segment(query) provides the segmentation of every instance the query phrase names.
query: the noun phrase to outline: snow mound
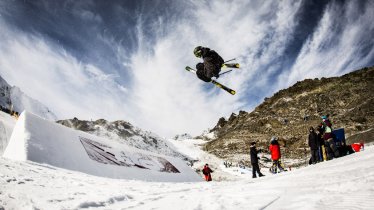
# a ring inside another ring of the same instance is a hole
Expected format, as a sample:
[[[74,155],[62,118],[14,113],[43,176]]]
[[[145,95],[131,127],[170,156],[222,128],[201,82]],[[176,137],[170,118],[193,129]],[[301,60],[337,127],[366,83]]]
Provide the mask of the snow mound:
[[[10,115],[4,112],[0,111],[0,156],[2,155],[6,147],[7,146],[12,133],[13,128],[16,122],[16,119]]]
[[[120,143],[88,134],[84,132],[71,129],[51,121],[46,120],[27,112],[23,112],[16,124],[8,145],[2,157],[20,161],[31,161],[94,175],[112,178],[133,179],[148,181],[165,181],[172,182],[201,181],[200,177],[180,159],[161,155],[131,147]]]

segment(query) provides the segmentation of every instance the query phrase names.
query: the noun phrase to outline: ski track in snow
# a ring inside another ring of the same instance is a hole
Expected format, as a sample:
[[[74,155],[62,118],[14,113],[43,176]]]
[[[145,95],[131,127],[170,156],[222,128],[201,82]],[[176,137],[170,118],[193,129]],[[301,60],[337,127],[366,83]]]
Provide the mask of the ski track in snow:
[[[365,151],[330,161],[288,172],[256,179],[244,178],[238,181],[183,183],[150,182],[103,178],[32,162],[21,162],[13,161],[0,157],[0,208],[9,209],[373,209],[374,203],[374,147],[367,147]]]

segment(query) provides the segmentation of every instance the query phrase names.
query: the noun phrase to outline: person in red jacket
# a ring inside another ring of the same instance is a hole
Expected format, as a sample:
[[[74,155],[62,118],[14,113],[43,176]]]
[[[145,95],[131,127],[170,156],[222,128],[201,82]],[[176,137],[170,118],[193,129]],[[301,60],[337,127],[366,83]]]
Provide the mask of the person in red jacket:
[[[270,147],[269,145],[269,149],[271,154],[272,161],[273,159],[273,164],[271,168],[270,169],[273,173],[277,173],[277,169],[278,167],[280,172],[284,171],[284,169],[281,165],[281,161],[280,160],[281,156],[280,147],[276,137],[272,137]]]
[[[208,181],[212,181],[211,174],[211,173],[214,171],[210,169],[208,165],[209,164],[205,164],[205,165],[202,171],[205,177],[205,180]]]

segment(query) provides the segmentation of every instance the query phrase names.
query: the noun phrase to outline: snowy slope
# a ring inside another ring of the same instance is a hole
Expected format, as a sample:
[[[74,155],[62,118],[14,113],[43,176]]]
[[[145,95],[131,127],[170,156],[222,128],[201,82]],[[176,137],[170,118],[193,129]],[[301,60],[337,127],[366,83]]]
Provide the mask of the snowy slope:
[[[180,183],[150,182],[103,178],[32,162],[18,162],[0,157],[0,206],[7,210],[16,209],[149,209],[373,209],[374,203],[374,147],[366,147],[365,151],[315,165],[281,174],[271,175],[258,179],[244,178],[240,181],[220,182],[194,182]]]
[[[17,112],[21,113],[22,111],[26,110],[33,113],[46,119],[55,120],[57,119],[56,115],[52,112],[44,105],[40,102],[28,96],[22,92],[19,88],[15,86],[10,86],[0,75],[0,105],[8,109],[12,109]]]
[[[27,160],[40,163],[99,176],[114,178],[137,179],[151,181],[201,181],[200,177],[189,167],[185,163],[179,159],[154,153],[130,147],[129,146],[71,129],[51,121],[46,120],[30,113],[24,112],[20,117],[15,127],[9,143],[3,155],[6,158],[14,160],[23,161]]]

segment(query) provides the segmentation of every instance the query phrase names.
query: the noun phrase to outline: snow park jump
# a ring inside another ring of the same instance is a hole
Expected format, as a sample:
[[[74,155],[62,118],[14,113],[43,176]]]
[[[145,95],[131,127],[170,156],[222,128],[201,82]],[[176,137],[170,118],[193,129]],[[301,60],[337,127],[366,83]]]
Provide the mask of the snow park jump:
[[[36,116],[36,115],[24,111],[19,119],[3,156],[10,159],[22,161],[28,160],[39,163],[76,171],[98,176],[123,179],[135,179],[147,181],[165,181],[170,182],[201,181],[201,178],[189,167],[185,163],[178,159],[149,152],[127,146],[114,141],[104,139],[79,131],[74,130]]]

